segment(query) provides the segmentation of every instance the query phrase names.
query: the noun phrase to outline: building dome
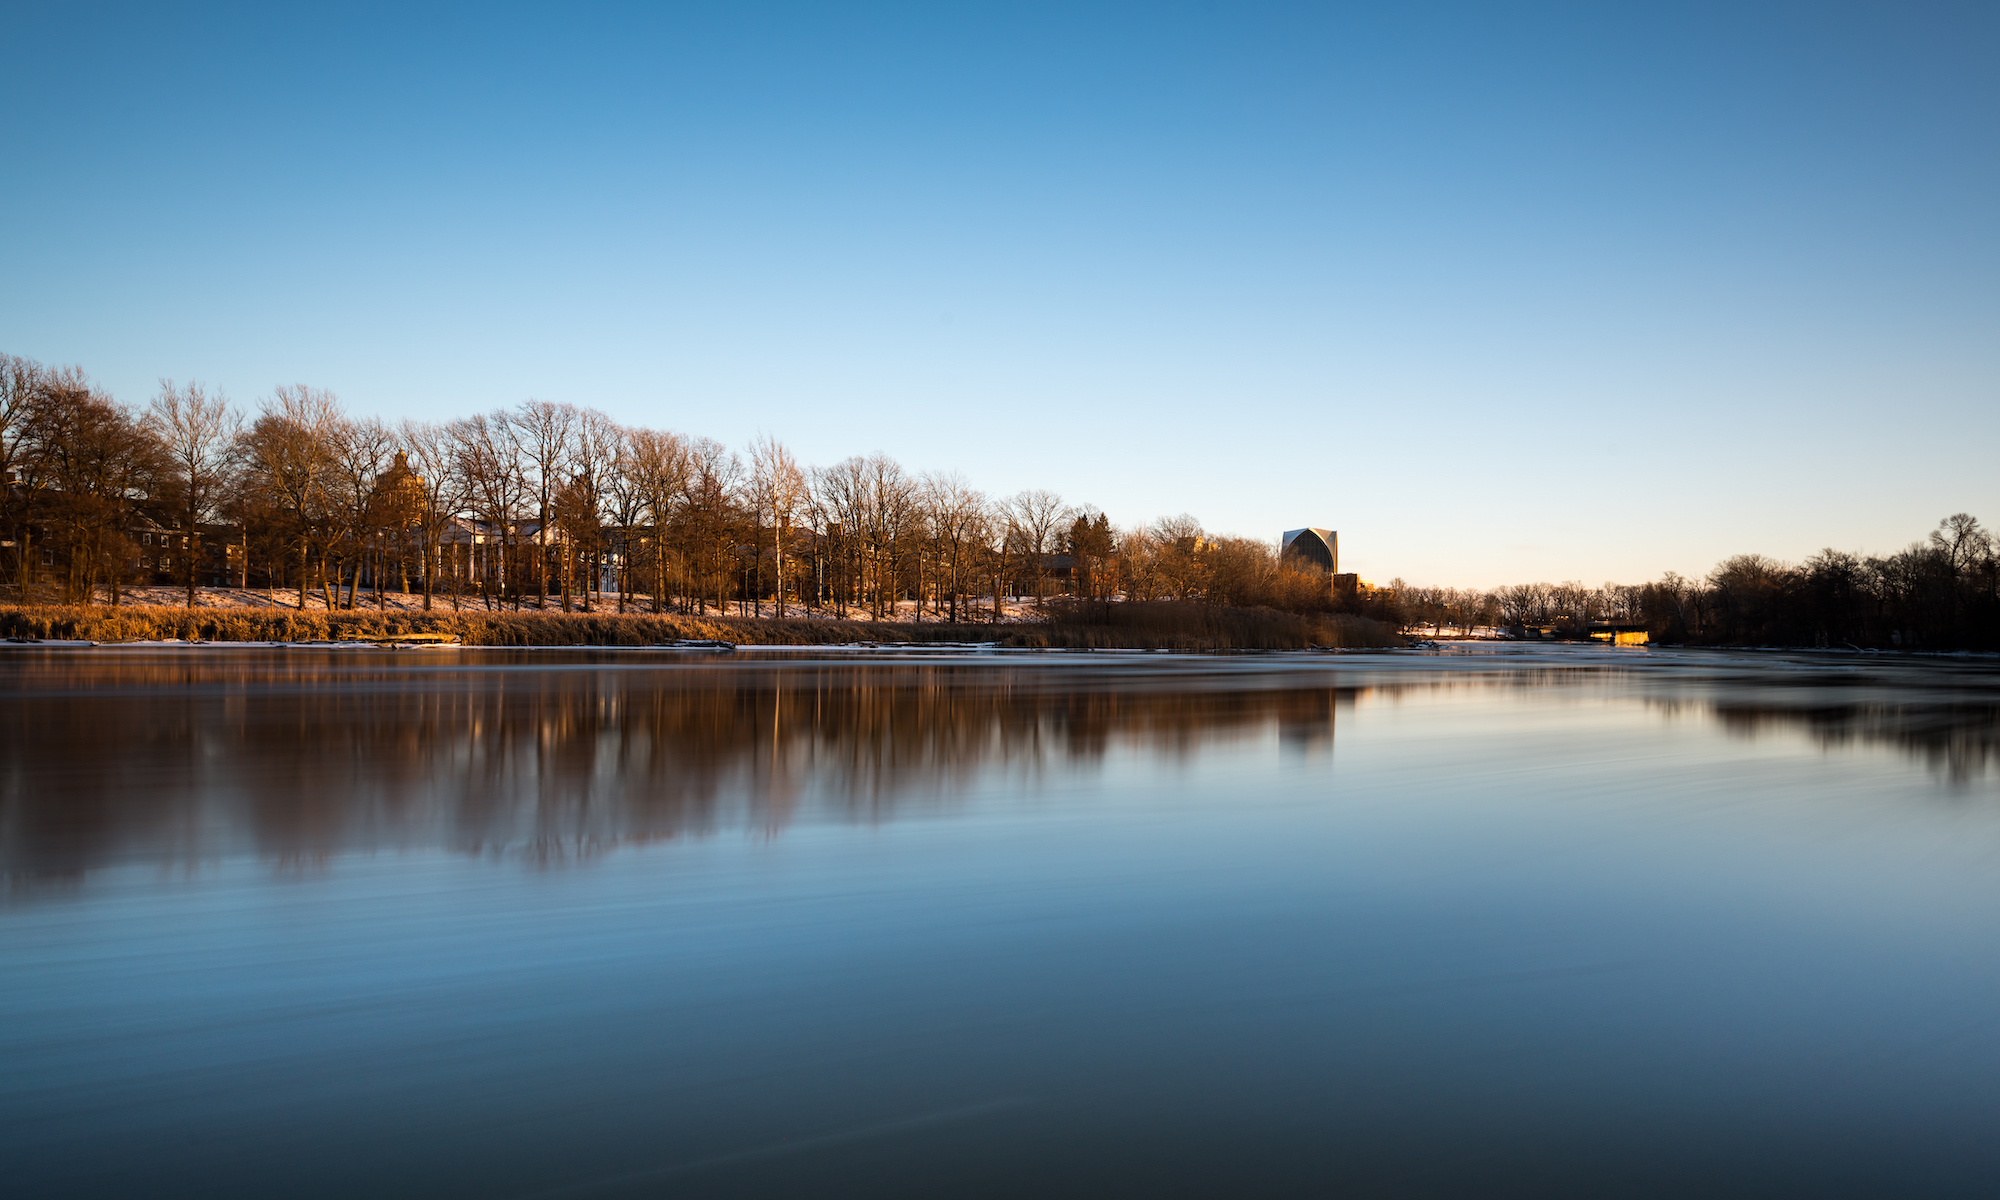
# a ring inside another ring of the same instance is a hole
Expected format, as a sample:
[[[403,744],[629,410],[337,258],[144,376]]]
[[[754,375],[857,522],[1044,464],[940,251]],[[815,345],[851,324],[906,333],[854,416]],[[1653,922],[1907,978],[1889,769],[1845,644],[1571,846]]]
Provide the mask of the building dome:
[[[1281,539],[1280,557],[1299,559],[1316,565],[1331,573],[1338,574],[1338,536],[1336,531],[1310,527],[1283,532]]]

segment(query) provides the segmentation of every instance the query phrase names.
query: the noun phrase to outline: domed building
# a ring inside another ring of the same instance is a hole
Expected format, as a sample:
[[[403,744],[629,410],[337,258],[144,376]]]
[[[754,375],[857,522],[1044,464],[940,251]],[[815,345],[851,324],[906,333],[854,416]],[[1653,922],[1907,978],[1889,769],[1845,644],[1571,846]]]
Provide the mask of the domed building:
[[[369,504],[379,524],[394,528],[405,527],[419,519],[428,503],[426,481],[409,466],[406,453],[398,449],[391,466],[377,477]]]
[[[1283,532],[1279,549],[1282,557],[1295,557],[1323,568],[1330,574],[1338,574],[1338,531],[1310,527]]]

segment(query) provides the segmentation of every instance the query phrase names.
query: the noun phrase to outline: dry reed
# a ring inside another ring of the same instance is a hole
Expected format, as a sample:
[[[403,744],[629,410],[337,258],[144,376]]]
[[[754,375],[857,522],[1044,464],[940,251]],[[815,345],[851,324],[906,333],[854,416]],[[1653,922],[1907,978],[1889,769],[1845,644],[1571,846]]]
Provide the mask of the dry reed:
[[[402,613],[120,606],[0,606],[0,637],[94,641],[313,642],[439,632],[479,646],[642,646],[694,640],[770,645],[892,644],[978,642],[1020,647],[1215,650],[1385,646],[1401,644],[1383,625],[1350,616],[1301,616],[1264,609],[1228,609],[1188,603],[1053,605],[1047,623],[994,625],[877,623],[855,621],[635,614],[532,612]]]
[[[1407,641],[1379,622],[1348,614],[1296,614],[1263,607],[1229,607],[1186,601],[1115,602],[1061,601],[1049,605],[1050,622],[1042,628],[1047,641],[1025,643],[1064,647],[1136,648],[1202,651],[1384,648],[1404,645]]]

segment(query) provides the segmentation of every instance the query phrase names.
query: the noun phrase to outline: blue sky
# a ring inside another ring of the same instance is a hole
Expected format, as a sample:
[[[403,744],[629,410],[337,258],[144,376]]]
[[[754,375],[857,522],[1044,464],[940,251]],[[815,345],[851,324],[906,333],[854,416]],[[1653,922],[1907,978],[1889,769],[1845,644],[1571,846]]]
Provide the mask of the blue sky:
[[[1635,581],[1750,549],[1796,559],[1824,546],[1890,551],[1960,509],[2000,521],[2000,10],[1979,6],[1147,6],[573,6],[140,8],[13,5],[0,114],[10,167],[0,195],[0,350],[84,367],[123,400],[141,402],[163,377],[206,380],[246,403],[289,381],[333,388],[353,412],[443,418],[539,396],[739,444],[768,431],[813,463],[881,449],[916,469],[957,468],[992,493],[1047,486],[1132,524],[1187,510],[1218,531],[1264,536],[1308,522],[1341,529],[1344,565],[1375,577],[1481,586],[1536,578]]]

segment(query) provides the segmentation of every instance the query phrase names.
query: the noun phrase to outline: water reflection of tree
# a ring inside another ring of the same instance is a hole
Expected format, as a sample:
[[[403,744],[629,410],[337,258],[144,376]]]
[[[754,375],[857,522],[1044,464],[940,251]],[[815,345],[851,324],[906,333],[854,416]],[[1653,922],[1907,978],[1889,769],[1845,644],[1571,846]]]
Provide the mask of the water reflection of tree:
[[[1962,700],[1914,699],[1897,701],[1853,700],[1819,700],[1796,704],[1723,702],[1712,704],[1713,715],[1730,732],[1751,737],[1767,731],[1804,731],[1814,742],[1827,749],[1870,744],[1888,745],[1920,761],[1955,785],[1966,784],[2000,768],[2000,705]]]
[[[1122,746],[1155,758],[1186,757],[1217,741],[1277,730],[1290,742],[1331,730],[1335,705],[1352,700],[1316,679],[1281,688],[1224,675],[1188,677],[944,662],[635,665],[630,658],[596,663],[377,665],[342,656],[225,654],[76,659],[26,672],[22,694],[42,694],[17,712],[16,749],[0,772],[0,847],[7,870],[45,876],[127,859],[192,862],[249,849],[297,865],[356,848],[436,847],[553,861],[592,856],[614,845],[700,835],[739,826],[775,833],[807,809],[827,819],[879,823],[905,810],[953,806],[980,779],[1094,769]]]
[[[1096,770],[1122,753],[1173,762],[1234,739],[1271,737],[1286,756],[1318,756],[1331,748],[1336,710],[1368,695],[1385,701],[1497,692],[1587,702],[1638,696],[1660,713],[1689,712],[1738,734],[1801,729],[1822,745],[1887,744],[1962,782],[2000,767],[2000,708],[1977,687],[1942,687],[1929,675],[1888,687],[1833,674],[1824,686],[1779,688],[1618,672],[1534,669],[1419,676],[1302,667],[1297,660],[1140,667],[1090,656],[1076,666],[945,660],[721,662],[488,652],[458,658],[234,651],[205,654],[54,655],[9,663],[14,690],[0,733],[0,871],[42,880],[120,861],[198,863],[249,851],[301,871],[350,851],[438,847],[552,863],[591,857],[613,846],[747,829],[773,835],[801,817],[867,823],[960,804],[973,788],[1011,778],[1025,790],[1044,775]]]

